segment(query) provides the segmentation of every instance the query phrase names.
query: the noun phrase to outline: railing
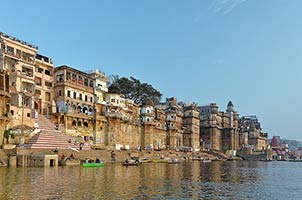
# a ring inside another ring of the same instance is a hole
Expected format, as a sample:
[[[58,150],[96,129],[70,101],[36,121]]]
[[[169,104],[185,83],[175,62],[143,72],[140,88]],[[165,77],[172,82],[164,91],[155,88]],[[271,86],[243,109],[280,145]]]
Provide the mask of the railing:
[[[36,46],[32,44],[19,39],[8,34],[1,32],[0,31],[0,35],[2,35],[2,36],[12,40],[15,41],[19,42],[24,45],[26,45],[33,48],[38,50],[38,46]]]

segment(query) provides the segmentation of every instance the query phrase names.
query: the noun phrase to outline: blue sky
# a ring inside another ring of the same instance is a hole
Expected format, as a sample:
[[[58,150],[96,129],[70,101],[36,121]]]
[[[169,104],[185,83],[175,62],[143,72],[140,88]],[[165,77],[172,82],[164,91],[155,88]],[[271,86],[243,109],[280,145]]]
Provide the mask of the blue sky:
[[[235,107],[241,115],[256,114],[261,122],[264,131],[269,132],[269,136],[276,135],[283,137],[302,140],[300,127],[302,108],[301,102],[302,70],[302,25],[301,0],[194,0],[187,1],[179,0],[139,0],[125,1],[121,0],[111,1],[77,1],[73,0],[61,1],[44,1],[1,1],[0,31],[7,33],[39,46],[39,52],[53,58],[57,66],[64,64],[83,70],[98,68],[108,75],[115,74],[122,76],[133,76],[144,82],[148,82],[164,94],[164,98],[175,96],[181,101],[197,102],[201,105],[216,102],[223,111],[228,101],[232,100]]]

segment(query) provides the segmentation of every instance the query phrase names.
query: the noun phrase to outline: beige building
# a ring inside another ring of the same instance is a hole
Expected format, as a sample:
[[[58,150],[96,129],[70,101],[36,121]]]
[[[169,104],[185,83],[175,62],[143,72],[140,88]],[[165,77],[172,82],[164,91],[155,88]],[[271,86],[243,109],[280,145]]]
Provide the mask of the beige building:
[[[183,119],[183,126],[184,130],[183,137],[183,145],[189,147],[193,147],[196,151],[196,149],[200,149],[200,114],[198,109],[196,105],[194,104],[184,104],[183,107],[184,112]]]
[[[105,133],[104,131],[103,139],[101,139],[105,142],[101,144],[103,144],[107,147],[119,149],[134,149],[138,147],[141,143],[140,132],[141,130],[139,118],[139,109],[138,105],[131,100],[123,98],[118,88],[112,86],[108,88],[108,92],[106,95],[106,105],[103,110],[103,112],[99,114],[105,116],[106,120]]]
[[[8,126],[7,126],[10,120],[10,113],[9,115],[10,110],[9,101],[10,97],[9,90],[9,77],[7,73],[5,71],[1,70],[0,71],[0,145],[1,147],[4,141],[3,135],[5,130],[8,129]]]
[[[10,122],[10,127],[21,127],[21,133],[23,129],[22,124],[29,127],[34,127],[34,105],[35,83],[35,78],[36,58],[38,50],[38,47],[3,33],[0,33],[0,37],[2,60],[1,70],[7,71],[9,75],[9,87],[11,96],[10,101],[10,111],[12,116],[12,120]]]
[[[56,105],[56,113],[54,116],[54,120],[60,127],[64,127],[66,133],[75,136],[83,136],[86,141],[93,140],[96,129],[95,124],[95,111],[98,107],[98,102],[103,103],[102,95],[100,101],[99,99],[97,103],[96,88],[96,78],[95,74],[86,73],[75,69],[65,65],[55,68],[54,77],[55,79],[54,90]],[[105,93],[106,89],[105,87],[104,91]]]
[[[37,54],[35,58],[35,71],[34,75],[35,75],[34,81],[35,81],[34,103],[34,107],[35,111],[39,114],[47,115],[51,115],[54,110],[55,106],[55,101],[53,100],[54,94],[53,95],[54,81],[54,66],[51,58],[38,54]]]
[[[268,134],[261,131],[261,125],[256,116],[255,115],[251,115],[249,116],[245,116],[241,117],[239,121],[240,131],[240,147],[243,148],[247,147],[251,148],[255,150],[263,150],[267,148],[267,144]]]
[[[183,131],[184,133],[183,124],[183,107],[178,103],[176,98],[174,97],[170,97],[172,98],[166,98],[165,102],[161,104],[156,106],[156,107],[161,109],[165,111],[166,119],[166,148],[170,149],[174,149],[179,148],[184,145],[183,144]]]
[[[224,151],[233,149],[234,150],[239,149],[239,130],[238,126],[239,114],[234,110],[232,102],[230,101],[227,106],[226,112],[219,111],[216,103],[212,103],[209,105],[200,107],[200,135],[202,142],[202,147],[209,149],[215,149],[220,151]]]

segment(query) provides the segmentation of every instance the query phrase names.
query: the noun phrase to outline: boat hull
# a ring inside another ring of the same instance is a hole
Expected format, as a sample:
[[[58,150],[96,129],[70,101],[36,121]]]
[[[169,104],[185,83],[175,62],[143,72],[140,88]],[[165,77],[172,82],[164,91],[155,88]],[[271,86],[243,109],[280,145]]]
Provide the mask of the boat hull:
[[[104,162],[100,162],[102,163],[83,163],[83,167],[85,168],[94,167],[104,167]]]

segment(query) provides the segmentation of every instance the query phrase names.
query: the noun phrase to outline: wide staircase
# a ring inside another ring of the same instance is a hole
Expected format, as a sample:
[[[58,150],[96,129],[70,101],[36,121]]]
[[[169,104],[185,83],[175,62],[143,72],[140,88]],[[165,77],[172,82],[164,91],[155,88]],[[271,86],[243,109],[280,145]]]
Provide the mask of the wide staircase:
[[[49,119],[42,115],[39,115],[37,119],[35,121],[37,124],[40,131],[35,135],[27,141],[24,147],[30,149],[56,149],[54,148],[61,149],[71,149],[71,148],[79,150],[79,144],[74,144],[75,138],[68,135],[67,135],[60,130],[56,130],[56,125]],[[88,143],[84,143],[82,150],[90,150],[90,144]]]

